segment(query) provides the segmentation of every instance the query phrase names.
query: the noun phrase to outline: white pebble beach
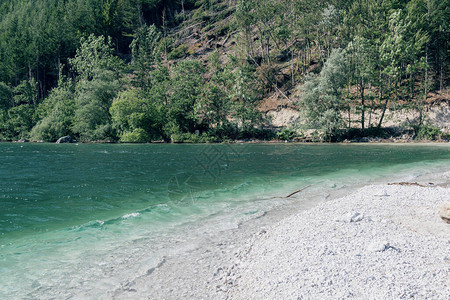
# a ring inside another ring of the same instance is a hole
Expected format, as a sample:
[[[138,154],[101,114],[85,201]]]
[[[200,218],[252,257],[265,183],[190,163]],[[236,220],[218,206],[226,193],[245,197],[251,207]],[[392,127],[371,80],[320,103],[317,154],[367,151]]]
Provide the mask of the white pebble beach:
[[[118,298],[177,299],[407,299],[450,299],[450,226],[439,217],[438,210],[442,203],[450,202],[450,171],[426,178],[414,185],[385,184],[369,185],[340,198],[324,202],[306,210],[301,210],[283,219],[262,227],[254,227],[249,234],[234,234],[222,241],[211,238],[183,256],[168,256],[161,265],[110,295]]]
[[[450,189],[441,187],[399,186],[376,185],[365,187],[353,194],[343,198],[321,204],[311,209],[285,219],[254,239],[249,247],[242,251],[238,262],[231,275],[237,278],[235,286],[229,293],[230,298],[239,299],[401,299],[409,298],[424,299],[450,299],[450,225],[442,221],[438,215],[438,207],[442,202],[449,201]]]

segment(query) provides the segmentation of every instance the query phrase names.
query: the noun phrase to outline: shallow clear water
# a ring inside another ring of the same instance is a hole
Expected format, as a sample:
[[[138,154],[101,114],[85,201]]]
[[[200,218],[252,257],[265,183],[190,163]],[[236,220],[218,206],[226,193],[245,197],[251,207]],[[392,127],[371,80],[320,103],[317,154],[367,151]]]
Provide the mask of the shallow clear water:
[[[330,191],[360,184],[382,180],[387,177],[410,178],[450,165],[450,145],[373,145],[234,144],[230,145],[130,145],[20,144],[0,143],[0,298],[31,297],[38,295],[51,295],[55,297],[68,297],[82,293],[93,295],[90,291],[94,289],[100,293],[111,290],[157,263],[162,255],[171,251],[183,251],[196,246],[184,243],[191,232],[200,231],[218,232],[232,228],[269,210],[294,202],[318,201]],[[307,185],[312,186],[292,199],[280,198]]]

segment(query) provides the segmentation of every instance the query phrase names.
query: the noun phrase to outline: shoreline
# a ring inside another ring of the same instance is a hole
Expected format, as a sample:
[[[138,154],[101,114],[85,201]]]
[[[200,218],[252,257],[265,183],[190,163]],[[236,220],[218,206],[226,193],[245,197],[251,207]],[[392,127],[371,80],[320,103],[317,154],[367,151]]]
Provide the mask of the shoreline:
[[[422,144],[450,144],[450,140],[415,140],[393,139],[371,139],[362,141],[346,140],[338,142],[325,142],[303,141],[272,140],[235,140],[228,142],[214,142],[196,143],[182,142],[178,143],[172,142],[163,142],[159,141],[143,143],[129,143],[105,141],[78,142],[64,143],[62,144],[101,144],[124,145],[155,145],[162,144],[167,145],[171,144],[176,145],[182,144],[183,145],[209,145],[232,144],[317,144],[321,145],[326,144],[415,144],[413,145]],[[58,144],[55,142],[27,141],[8,141],[0,140],[0,143],[25,144]]]
[[[187,252],[169,254],[161,259],[159,264],[120,288],[108,292],[108,297],[126,299],[140,298],[155,299],[178,299],[182,298],[203,299],[305,299],[367,298],[376,299],[413,297],[418,298],[444,299],[450,292],[450,257],[448,252],[450,225],[441,220],[437,213],[439,204],[450,201],[450,174],[448,170],[416,178],[411,181],[424,185],[388,185],[389,181],[366,185],[313,206],[298,207],[288,215],[279,215],[266,222],[275,212],[270,212],[241,226],[247,227],[223,232],[222,237],[210,236],[204,231],[203,243],[194,242],[194,248]]]

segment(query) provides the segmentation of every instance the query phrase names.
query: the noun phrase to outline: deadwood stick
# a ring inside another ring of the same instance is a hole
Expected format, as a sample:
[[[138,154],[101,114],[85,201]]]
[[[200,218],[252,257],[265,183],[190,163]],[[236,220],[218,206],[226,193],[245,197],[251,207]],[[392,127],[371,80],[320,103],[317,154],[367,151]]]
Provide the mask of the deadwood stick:
[[[312,185],[306,185],[308,186],[304,187],[303,188],[296,191],[292,193],[285,197],[288,198],[294,195],[295,194],[296,194],[302,191],[311,186]]]

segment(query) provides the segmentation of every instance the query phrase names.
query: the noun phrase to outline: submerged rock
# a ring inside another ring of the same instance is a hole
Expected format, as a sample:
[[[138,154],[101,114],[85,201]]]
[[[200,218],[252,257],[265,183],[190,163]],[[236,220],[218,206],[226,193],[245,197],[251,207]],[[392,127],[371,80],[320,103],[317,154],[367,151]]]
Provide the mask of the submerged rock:
[[[441,205],[440,204],[439,211],[439,215],[441,218],[441,219],[450,224],[450,203],[445,203]]]
[[[56,142],[57,144],[62,143],[72,143],[77,141],[73,140],[70,136],[62,136],[64,137],[60,137]]]

